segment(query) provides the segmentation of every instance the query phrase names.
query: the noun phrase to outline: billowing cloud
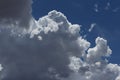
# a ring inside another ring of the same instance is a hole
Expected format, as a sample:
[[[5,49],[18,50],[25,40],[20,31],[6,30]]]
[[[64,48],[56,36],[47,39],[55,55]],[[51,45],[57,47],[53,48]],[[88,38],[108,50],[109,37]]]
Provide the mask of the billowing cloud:
[[[100,37],[97,37],[95,41],[96,45],[96,46],[92,48],[90,47],[91,43],[83,38],[80,34],[80,25],[70,23],[65,16],[61,13],[54,10],[50,12],[45,16],[41,18],[37,21],[33,19],[31,19],[29,29],[21,32],[25,32],[27,34],[22,34],[15,32],[17,30],[18,32],[19,28],[1,28],[0,37],[1,37],[0,42],[0,62],[2,66],[0,77],[1,80],[119,80],[120,78],[120,66],[116,64],[109,63],[106,57],[108,57],[111,55],[112,51],[108,45],[107,44],[107,40],[104,39]]]
[[[32,0],[0,0],[0,24],[4,24],[2,23],[6,24],[10,24],[9,23],[16,25],[19,25],[21,27],[29,27],[29,23],[31,16],[31,6]]]

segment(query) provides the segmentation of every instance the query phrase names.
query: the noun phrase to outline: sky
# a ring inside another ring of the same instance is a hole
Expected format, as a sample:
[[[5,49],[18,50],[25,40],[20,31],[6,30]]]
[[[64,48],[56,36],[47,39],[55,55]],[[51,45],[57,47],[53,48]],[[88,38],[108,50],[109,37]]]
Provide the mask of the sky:
[[[94,44],[94,39],[98,36],[103,37],[108,40],[109,44],[113,51],[113,53],[110,59],[111,62],[120,64],[120,52],[119,48],[120,42],[119,44],[120,38],[120,21],[120,1],[118,0],[73,0],[62,0],[58,1],[54,0],[33,0],[33,4],[32,6],[33,10],[32,11],[32,15],[33,15],[35,19],[39,19],[39,17],[46,15],[49,11],[53,10],[57,10],[65,14],[70,22],[75,23],[82,25],[82,28],[83,30],[81,34],[87,35],[86,39],[87,39]],[[91,32],[88,31],[91,26],[91,24],[96,24],[94,28]]]
[[[120,61],[119,54],[119,43],[119,32],[120,28],[119,27],[120,23],[118,22],[120,18],[120,4],[119,0],[90,0],[92,1],[86,0],[65,0],[56,1],[54,0],[18,0],[0,0],[0,80],[120,80],[120,70],[119,59]]]

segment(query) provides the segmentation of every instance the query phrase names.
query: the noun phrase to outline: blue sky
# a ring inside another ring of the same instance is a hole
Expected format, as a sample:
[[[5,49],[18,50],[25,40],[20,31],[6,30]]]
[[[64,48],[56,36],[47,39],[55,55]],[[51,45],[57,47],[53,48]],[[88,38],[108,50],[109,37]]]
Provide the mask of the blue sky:
[[[110,59],[110,62],[115,63],[116,63],[120,64],[120,49],[119,51],[120,45],[120,26],[120,0],[33,0],[32,10],[32,14],[35,19],[39,19],[41,17],[45,15],[47,15],[48,12],[52,10],[56,10],[61,12],[65,14],[70,22],[82,25],[82,29],[81,34],[84,35],[86,34],[87,35],[86,39],[92,43],[94,43],[95,38],[98,36],[102,37],[108,40],[108,45],[109,43],[111,50],[112,48],[113,53]],[[88,29],[91,27],[89,26],[93,23],[95,23],[96,24],[92,31],[90,32],[88,32]],[[92,46],[94,46],[93,44]]]

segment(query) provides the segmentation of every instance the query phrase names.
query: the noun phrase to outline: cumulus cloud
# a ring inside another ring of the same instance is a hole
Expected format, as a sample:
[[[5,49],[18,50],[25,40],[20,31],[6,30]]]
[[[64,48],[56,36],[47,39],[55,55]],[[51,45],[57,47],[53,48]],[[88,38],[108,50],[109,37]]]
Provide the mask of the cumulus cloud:
[[[67,19],[67,17],[60,12],[54,10],[50,12],[46,16],[42,17],[37,21],[35,19],[31,19],[30,25],[28,30],[25,30],[26,34],[22,35],[19,33],[15,32],[17,28],[1,28],[0,37],[1,37],[0,42],[0,62],[2,66],[0,77],[1,80],[119,80],[120,78],[120,66],[116,64],[109,63],[106,57],[108,57],[111,55],[112,51],[108,45],[107,44],[107,40],[104,39],[100,37],[97,37],[95,41],[96,45],[96,46],[92,48],[90,47],[91,43],[88,41],[82,38],[80,34],[80,25],[70,23]],[[17,34],[12,34],[15,33]]]
[[[97,40],[94,42],[96,42],[96,46],[93,48],[89,48],[88,51],[87,58],[89,62],[95,62],[99,61],[102,57],[106,57],[110,56],[111,52],[111,48],[110,50],[109,46],[107,46],[107,41],[102,38],[99,37],[95,39]]]
[[[0,24],[10,24],[19,25],[21,27],[29,27],[29,23],[31,16],[31,6],[32,0],[0,0]]]

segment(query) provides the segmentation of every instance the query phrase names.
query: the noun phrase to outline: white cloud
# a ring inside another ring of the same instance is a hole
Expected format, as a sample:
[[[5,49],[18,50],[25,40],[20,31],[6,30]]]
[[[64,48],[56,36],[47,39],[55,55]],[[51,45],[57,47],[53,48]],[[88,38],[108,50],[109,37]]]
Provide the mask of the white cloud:
[[[107,44],[107,40],[103,39],[104,38],[97,37],[95,41],[96,45],[95,47],[91,48],[90,47],[91,43],[87,40],[83,39],[79,32],[80,32],[80,25],[70,23],[64,15],[60,12],[54,10],[50,12],[45,16],[41,18],[37,21],[33,19],[32,18],[30,28],[29,30],[25,30],[26,34],[23,35],[25,36],[14,36],[13,33],[11,37],[11,30],[16,32],[16,28],[11,28],[13,29],[7,28],[2,28],[0,34],[1,39],[0,42],[0,59],[2,66],[3,64],[3,69],[1,72],[2,77],[1,80],[10,80],[8,79],[17,80],[32,80],[83,80],[118,80],[120,79],[119,74],[120,76],[120,66],[116,64],[109,63],[106,58],[110,56],[112,52],[110,48]],[[15,32],[13,32],[17,34],[15,35],[20,35],[20,32],[19,34]]]
[[[109,47],[108,45],[107,47],[107,41],[102,38],[99,37],[95,39],[97,40],[94,42],[96,42],[96,46],[93,48],[89,48],[88,51],[87,58],[89,62],[96,62],[100,60],[101,60],[102,57],[106,56],[106,57],[110,56],[112,51],[111,50]]]
[[[66,80],[103,80],[101,79],[107,80],[111,80],[117,78],[117,75],[118,77],[119,73],[114,73],[116,72],[120,72],[118,71],[112,70],[112,65],[116,67],[113,68],[117,70],[118,70],[119,66],[115,66],[115,65],[116,64],[109,65],[105,58],[105,60],[101,57],[109,57],[111,55],[112,51],[107,44],[107,40],[104,39],[99,37],[97,38],[96,39],[96,46],[93,48],[89,48],[91,43],[86,40],[81,38],[80,34],[79,36],[80,26],[76,24],[74,25],[73,25],[67,21],[66,21],[66,17],[60,15],[64,15],[58,12],[54,11],[50,12],[46,17],[46,18],[50,18],[51,20],[55,21],[55,22],[59,28],[55,33],[64,33],[65,36],[66,32],[69,37],[74,36],[76,36],[76,40],[74,41],[73,46],[78,45],[77,47],[80,49],[80,52],[78,52],[83,54],[79,54],[77,53],[76,55],[76,52],[70,53],[72,52],[67,52],[71,55],[72,53],[72,57],[68,58],[70,59],[70,63],[69,65],[70,69],[74,71],[73,74],[72,72],[68,78],[63,78]],[[94,28],[96,24],[91,24],[91,28],[88,30],[90,31]],[[56,20],[58,19],[58,15],[60,19],[63,19],[63,21],[65,21],[66,22],[63,22],[60,20]],[[83,62],[80,58],[78,57],[82,57],[83,58]],[[67,46],[66,47],[64,46],[64,50]],[[50,17],[48,16],[52,16],[52,18]],[[65,45],[63,43],[61,44]],[[71,43],[73,42],[72,40]],[[87,55],[86,53],[87,50]],[[64,17],[64,19],[62,18]],[[66,26],[67,24],[67,28]]]
[[[114,80],[120,80],[120,76],[119,76]]]
[[[69,65],[70,69],[76,72],[78,72],[80,67],[81,67],[81,66],[83,62],[79,59],[81,58],[77,58],[74,56],[72,57],[70,57],[70,61],[71,63]]]

